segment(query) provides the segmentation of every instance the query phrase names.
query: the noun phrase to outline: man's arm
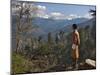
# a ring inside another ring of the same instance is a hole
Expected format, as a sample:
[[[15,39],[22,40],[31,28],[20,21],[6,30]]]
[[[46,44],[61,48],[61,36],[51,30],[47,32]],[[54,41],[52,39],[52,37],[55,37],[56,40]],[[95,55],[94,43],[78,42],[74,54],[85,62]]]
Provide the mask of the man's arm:
[[[77,33],[78,45],[80,45],[80,38],[79,33]]]
[[[80,45],[80,37],[78,32],[75,32],[76,38],[75,40],[77,45]]]

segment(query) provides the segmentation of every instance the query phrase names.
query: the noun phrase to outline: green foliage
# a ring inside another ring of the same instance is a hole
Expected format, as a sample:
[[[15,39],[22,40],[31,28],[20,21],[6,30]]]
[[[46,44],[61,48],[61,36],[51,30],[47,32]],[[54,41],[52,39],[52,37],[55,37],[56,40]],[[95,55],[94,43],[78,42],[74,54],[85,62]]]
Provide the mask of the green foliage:
[[[95,58],[95,54],[96,50],[95,51],[96,47],[96,41],[95,43],[96,37],[95,39],[96,35],[95,36],[96,30],[95,29],[96,25],[94,24],[93,23],[92,27],[87,26],[84,28],[82,28],[79,30],[81,42],[80,47],[80,57],[82,60],[88,58],[92,58],[90,59]],[[94,54],[93,55],[93,53],[94,53]]]
[[[19,54],[14,53],[12,56],[12,71],[14,74],[19,73],[23,73],[30,72],[32,68],[32,64],[33,66],[32,62],[27,59],[25,59],[25,57]]]
[[[41,52],[39,53],[44,54],[48,54],[52,51],[50,51],[50,47],[49,44],[45,43],[47,44],[42,44],[40,48],[39,48]]]
[[[55,42],[53,38],[52,39],[50,32],[48,35],[48,39],[46,43],[46,41],[42,41],[42,40],[43,39],[39,38],[40,40],[34,39],[36,38],[31,37],[30,40],[28,40],[30,44],[28,44],[25,46],[25,50],[20,54],[19,52],[19,54],[13,53],[12,58],[12,67],[13,73],[19,73],[36,72],[43,72],[48,70],[49,71],[48,69],[53,66],[56,65],[64,64],[68,64],[72,63],[71,58],[72,60],[71,56],[71,52],[72,48],[71,49],[72,43],[72,33],[67,33],[67,35],[62,36],[65,37],[66,42],[65,43],[62,41],[59,42],[59,39],[57,44],[56,42]],[[79,47],[80,55],[80,61],[82,61],[86,59],[87,58],[95,59],[96,54],[96,50],[95,50],[96,48],[95,43],[96,45],[95,38],[90,36],[95,36],[96,30],[95,32],[94,25],[92,27],[86,26],[85,28],[81,28],[79,29],[80,39],[81,42]],[[32,46],[36,45],[37,47],[35,48]],[[27,53],[26,55],[23,53]],[[40,42],[41,41],[41,44]]]

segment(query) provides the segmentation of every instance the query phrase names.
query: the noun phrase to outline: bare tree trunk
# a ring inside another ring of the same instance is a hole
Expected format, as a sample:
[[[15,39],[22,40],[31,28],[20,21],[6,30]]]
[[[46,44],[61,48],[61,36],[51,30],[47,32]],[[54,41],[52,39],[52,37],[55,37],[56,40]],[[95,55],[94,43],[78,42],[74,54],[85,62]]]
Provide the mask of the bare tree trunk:
[[[18,53],[18,49],[19,43],[19,39],[16,39],[16,53]]]

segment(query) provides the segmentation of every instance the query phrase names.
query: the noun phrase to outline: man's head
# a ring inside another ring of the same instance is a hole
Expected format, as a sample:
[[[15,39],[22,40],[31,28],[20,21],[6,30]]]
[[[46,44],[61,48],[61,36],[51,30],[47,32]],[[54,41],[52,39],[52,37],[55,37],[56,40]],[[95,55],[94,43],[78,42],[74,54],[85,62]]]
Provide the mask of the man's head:
[[[72,27],[74,30],[77,29],[77,24],[73,24]]]

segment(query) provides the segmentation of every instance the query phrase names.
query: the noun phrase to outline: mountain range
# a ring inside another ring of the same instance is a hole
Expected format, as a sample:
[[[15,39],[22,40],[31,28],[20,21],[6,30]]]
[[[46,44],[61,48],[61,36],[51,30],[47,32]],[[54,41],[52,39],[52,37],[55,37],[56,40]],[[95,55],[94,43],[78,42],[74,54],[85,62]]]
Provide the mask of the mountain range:
[[[32,32],[34,34],[32,35],[38,36],[47,35],[49,32],[54,33],[61,31],[59,30],[66,32],[72,31],[71,30],[71,25],[74,24],[74,23],[79,25],[79,27],[83,27],[87,25],[91,25],[93,20],[95,19],[80,18],[78,18],[70,20],[64,20],[66,19],[62,20],[55,20],[50,18],[48,19],[40,18],[36,17],[38,18],[34,18],[32,22],[33,25],[37,25],[38,27],[36,31]]]
[[[72,26],[71,28],[72,24],[74,24],[74,23],[79,25],[79,27],[85,27],[87,25],[92,25],[94,20],[96,19],[79,18],[73,19],[72,20],[62,19],[57,19],[57,20],[50,18],[46,19],[46,18],[35,17],[37,18],[33,18],[32,20],[32,24],[34,28],[32,29],[34,30],[30,30],[30,34],[31,32],[34,37],[35,37],[47,35],[49,32],[54,33],[52,34],[59,32],[60,31],[69,32],[72,30]],[[13,34],[13,36],[16,30],[16,20],[14,16],[12,18],[12,29],[13,33],[12,31]]]

